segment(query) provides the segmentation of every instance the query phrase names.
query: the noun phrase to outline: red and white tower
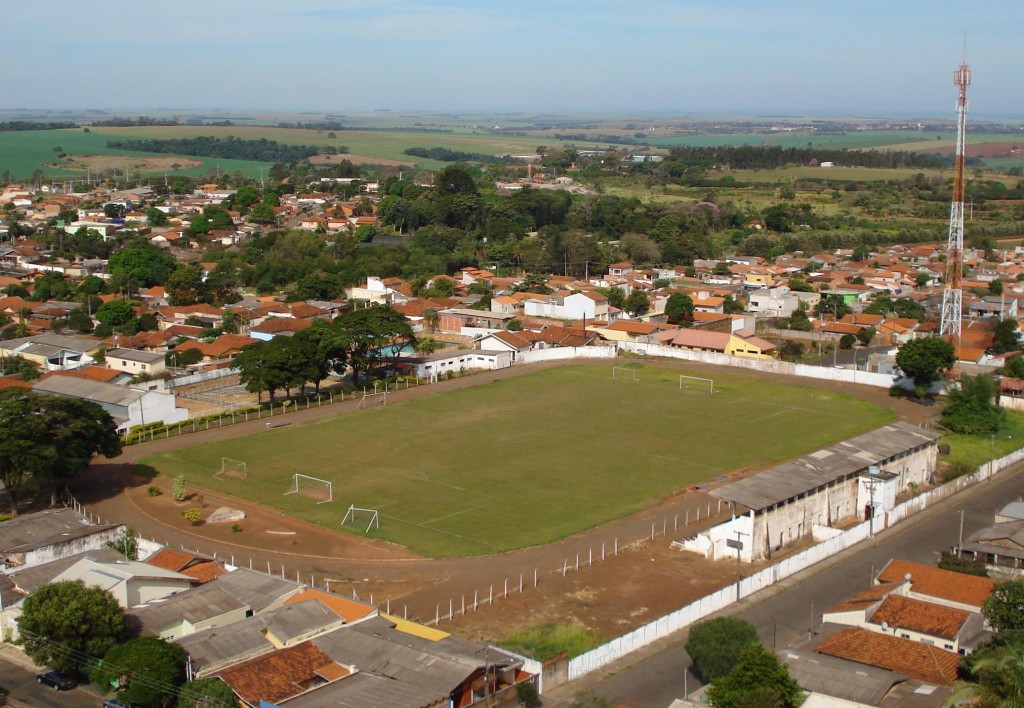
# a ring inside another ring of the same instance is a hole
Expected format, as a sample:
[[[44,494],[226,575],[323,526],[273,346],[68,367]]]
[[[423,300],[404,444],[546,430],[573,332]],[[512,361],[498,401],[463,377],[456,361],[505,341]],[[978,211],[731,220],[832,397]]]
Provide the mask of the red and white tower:
[[[954,181],[948,237],[946,266],[941,316],[940,335],[949,339],[955,348],[959,349],[961,338],[962,314],[962,297],[964,212],[965,190],[965,141],[967,104],[967,88],[971,81],[971,72],[964,57],[964,61],[954,75],[954,83],[959,89],[957,108],[957,134]]]

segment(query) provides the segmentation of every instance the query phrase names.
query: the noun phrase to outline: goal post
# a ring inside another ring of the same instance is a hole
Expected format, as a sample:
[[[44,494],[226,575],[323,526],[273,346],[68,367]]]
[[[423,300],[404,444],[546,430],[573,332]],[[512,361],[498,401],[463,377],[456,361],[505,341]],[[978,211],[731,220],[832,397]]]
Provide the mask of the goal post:
[[[222,457],[220,469],[211,476],[217,479],[247,479],[247,462],[226,457]]]
[[[350,505],[342,521],[342,526],[350,525],[363,530],[364,533],[367,533],[373,528],[379,529],[379,515],[376,509],[360,508]]]
[[[633,368],[624,366],[612,366],[612,378],[636,382],[641,381],[637,375],[637,370]]]
[[[687,388],[714,393],[714,379],[684,375],[680,375],[678,386],[680,390]]]
[[[379,392],[365,392],[362,398],[357,405],[357,409],[365,409],[376,406],[383,407],[387,405],[387,391],[383,391]]]
[[[333,501],[333,486],[331,481],[299,473],[294,473],[293,478],[292,486],[284,495],[294,494],[298,493],[318,499],[317,504],[327,503]]]

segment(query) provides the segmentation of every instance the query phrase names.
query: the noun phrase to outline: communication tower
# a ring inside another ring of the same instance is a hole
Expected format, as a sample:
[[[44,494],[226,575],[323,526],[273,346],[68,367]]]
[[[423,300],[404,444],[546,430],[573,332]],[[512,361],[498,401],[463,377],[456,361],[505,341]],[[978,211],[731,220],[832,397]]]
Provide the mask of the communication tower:
[[[954,83],[959,89],[957,105],[957,134],[953,190],[947,246],[947,260],[944,283],[940,330],[940,336],[947,337],[958,351],[961,340],[962,312],[962,299],[964,211],[965,193],[965,143],[967,103],[967,88],[971,81],[971,71],[967,64],[965,51],[964,61],[954,73]]]

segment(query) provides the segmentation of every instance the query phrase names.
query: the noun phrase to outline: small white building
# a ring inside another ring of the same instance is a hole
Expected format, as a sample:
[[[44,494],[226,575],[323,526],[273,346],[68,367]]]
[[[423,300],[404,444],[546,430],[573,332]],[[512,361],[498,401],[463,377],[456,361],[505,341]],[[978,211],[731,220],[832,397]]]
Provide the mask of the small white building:
[[[98,404],[114,418],[119,432],[123,434],[136,426],[162,422],[167,425],[188,419],[188,409],[176,407],[174,394],[156,390],[143,390],[68,376],[54,376],[34,383],[33,390],[37,393],[89,400]]]
[[[413,373],[416,377],[436,380],[450,372],[455,373],[460,373],[472,370],[492,370],[511,367],[513,358],[511,351],[494,351],[475,349],[461,349],[453,351],[442,352],[420,357],[409,357],[402,360],[414,364]]]
[[[124,348],[118,348],[105,352],[105,362],[109,368],[136,376],[143,375],[158,376],[166,371],[164,354]]]

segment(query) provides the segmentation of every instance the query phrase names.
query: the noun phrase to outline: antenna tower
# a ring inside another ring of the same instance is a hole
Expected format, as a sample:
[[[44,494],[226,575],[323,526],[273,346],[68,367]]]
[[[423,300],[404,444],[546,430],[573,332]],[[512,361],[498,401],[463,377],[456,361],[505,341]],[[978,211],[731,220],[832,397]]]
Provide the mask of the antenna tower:
[[[966,62],[966,51],[965,47],[964,60],[954,74],[954,83],[959,89],[957,105],[957,136],[954,175],[954,181],[947,246],[947,261],[944,284],[940,330],[940,336],[947,337],[956,349],[960,348],[962,319],[962,295],[964,212],[965,190],[965,142],[967,103],[967,88],[971,81],[971,71]]]

